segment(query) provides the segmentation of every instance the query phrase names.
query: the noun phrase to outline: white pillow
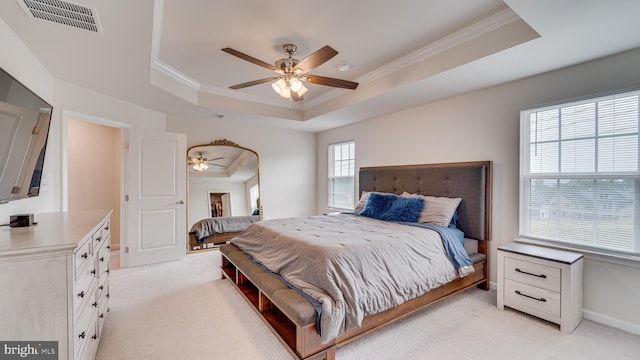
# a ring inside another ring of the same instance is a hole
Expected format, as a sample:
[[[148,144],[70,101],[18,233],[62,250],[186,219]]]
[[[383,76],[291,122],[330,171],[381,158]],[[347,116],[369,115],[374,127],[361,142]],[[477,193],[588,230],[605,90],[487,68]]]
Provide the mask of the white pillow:
[[[405,192],[400,197],[418,197],[424,199],[424,205],[417,222],[423,223],[427,223],[440,226],[447,227],[449,226],[456,210],[462,199],[460,198],[437,197],[433,196],[427,196]]]

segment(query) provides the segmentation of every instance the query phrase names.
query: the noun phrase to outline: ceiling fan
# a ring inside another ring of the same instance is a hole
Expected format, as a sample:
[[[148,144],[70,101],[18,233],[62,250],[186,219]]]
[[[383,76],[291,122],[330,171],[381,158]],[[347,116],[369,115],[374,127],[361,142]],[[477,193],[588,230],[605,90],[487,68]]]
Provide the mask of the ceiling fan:
[[[223,159],[225,157],[220,157],[212,159],[208,159],[204,156],[205,152],[197,152],[198,157],[190,157],[187,165],[191,165],[195,171],[203,171],[207,169],[211,165],[226,168],[226,166],[218,164],[212,162]]]
[[[339,53],[329,46],[325,46],[301,60],[296,59],[291,56],[297,51],[297,46],[293,44],[283,44],[283,50],[289,57],[277,60],[274,65],[270,64],[238,51],[230,48],[224,48],[220,50],[242,59],[276,72],[277,76],[261,79],[230,86],[231,89],[239,89],[256,85],[268,82],[272,82],[273,89],[280,95],[293,101],[299,101],[304,100],[303,95],[307,90],[302,83],[305,82],[321,85],[355,90],[359,83],[339,79],[308,74],[309,71],[321,65]]]

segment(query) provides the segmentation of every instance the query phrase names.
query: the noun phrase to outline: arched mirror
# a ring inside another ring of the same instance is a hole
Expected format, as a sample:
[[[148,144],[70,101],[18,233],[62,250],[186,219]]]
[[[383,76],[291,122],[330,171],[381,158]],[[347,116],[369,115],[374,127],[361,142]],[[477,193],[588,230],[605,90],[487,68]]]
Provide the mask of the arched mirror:
[[[191,146],[187,151],[188,165],[187,173],[188,177],[188,214],[189,238],[187,245],[189,252],[206,250],[215,248],[228,241],[252,223],[262,219],[262,209],[260,199],[260,185],[259,158],[257,152],[239,145],[226,139],[220,139],[207,144]]]

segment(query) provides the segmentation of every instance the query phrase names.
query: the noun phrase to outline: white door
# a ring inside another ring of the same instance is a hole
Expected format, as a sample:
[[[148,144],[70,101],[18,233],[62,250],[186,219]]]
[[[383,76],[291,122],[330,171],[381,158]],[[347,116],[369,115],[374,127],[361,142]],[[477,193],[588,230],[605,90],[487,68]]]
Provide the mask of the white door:
[[[186,255],[186,207],[185,203],[186,193],[186,135],[129,128],[128,133],[129,148],[127,155],[127,191],[128,199],[125,203],[126,234],[125,239],[125,266],[129,267],[180,259]]]
[[[223,193],[221,197],[223,213],[223,216],[232,216],[230,201],[230,194],[228,193]]]

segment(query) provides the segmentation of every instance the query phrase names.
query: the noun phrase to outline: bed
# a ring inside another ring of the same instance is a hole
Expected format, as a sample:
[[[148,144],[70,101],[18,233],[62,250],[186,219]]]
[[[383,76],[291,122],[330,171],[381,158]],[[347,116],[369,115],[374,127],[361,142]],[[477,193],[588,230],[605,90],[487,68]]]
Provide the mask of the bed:
[[[190,250],[198,250],[218,246],[227,242],[244,230],[251,224],[259,220],[259,215],[251,215],[247,216],[239,216],[217,217],[206,218],[198,221],[192,226],[189,232],[189,242]]]
[[[392,323],[444,298],[475,286],[488,290],[489,258],[488,242],[491,238],[491,211],[492,161],[360,168],[359,174],[359,190],[371,194],[395,194],[408,197],[430,196],[461,199],[457,208],[457,229],[464,233],[464,251],[470,261],[471,271],[461,274],[449,263],[459,276],[449,276],[445,282],[436,282],[427,292],[420,292],[399,300],[393,307],[377,312],[365,311],[364,315],[348,306],[339,312],[351,321],[350,325],[338,328],[338,332],[329,330],[326,302],[318,303],[313,284],[304,288],[305,282],[296,282],[296,271],[282,275],[271,271],[272,264],[262,258],[269,251],[276,253],[293,246],[287,245],[273,251],[269,247],[278,248],[275,239],[286,237],[282,234],[271,237],[269,227],[290,226],[285,222],[265,222],[266,228],[261,230],[263,245],[257,245],[261,251],[253,254],[244,239],[245,234],[220,247],[222,258],[222,277],[230,280],[293,356],[299,359],[335,359],[335,349],[384,326]],[[375,231],[365,231],[369,242],[379,243],[372,237],[379,224],[384,227],[383,233],[393,234],[404,243],[424,230],[393,221],[389,228],[377,219],[364,219],[364,223],[357,220],[359,226]],[[343,214],[312,217],[302,221],[310,224],[319,223],[319,228],[338,226],[347,232],[354,231],[346,228],[342,221],[355,222],[356,214]],[[308,229],[297,223],[294,228],[307,237],[322,236],[314,229]],[[347,248],[360,246],[342,238],[339,245]],[[353,285],[349,283],[339,283],[337,290],[351,289]],[[350,266],[336,267],[337,272],[347,272]],[[259,262],[246,253],[259,257],[269,266]],[[392,276],[413,275],[412,270]],[[308,259],[309,264],[320,261]],[[298,250],[304,254],[304,245]],[[287,253],[287,259],[296,257]],[[376,273],[382,277],[388,274]],[[354,320],[359,325],[353,326]]]

